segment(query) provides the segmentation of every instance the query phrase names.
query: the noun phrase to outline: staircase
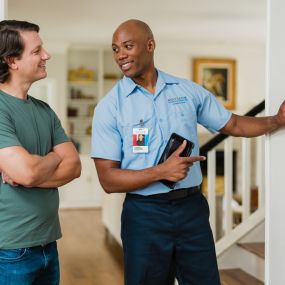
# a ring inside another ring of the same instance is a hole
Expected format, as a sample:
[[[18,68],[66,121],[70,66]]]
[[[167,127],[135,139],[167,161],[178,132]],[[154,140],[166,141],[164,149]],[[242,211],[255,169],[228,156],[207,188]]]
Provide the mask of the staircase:
[[[239,268],[233,268],[229,269],[226,269],[220,270],[221,284],[224,285],[263,285],[264,283],[256,278],[250,274]],[[241,243],[237,245],[239,246],[245,250],[249,251],[251,253],[264,260],[264,250],[265,246],[263,242],[259,242],[255,243]]]
[[[234,269],[220,270],[221,284],[224,285],[262,285],[265,284],[254,277],[250,275],[244,271],[236,268],[237,269]]]
[[[205,144],[200,149],[200,153],[207,156],[207,188],[206,193],[208,200],[210,211],[210,221],[216,245],[216,249],[222,285],[260,285],[264,284],[264,229],[260,231],[264,222],[264,174],[263,170],[264,160],[264,139],[260,138],[256,140],[247,138],[241,138],[238,144],[235,138],[219,134]],[[216,151],[223,149],[224,155],[224,169],[223,178],[224,180],[222,192],[215,187],[219,178],[216,169],[218,166]],[[240,221],[236,224],[235,217],[237,213],[233,206],[233,189],[237,189],[242,201],[238,211]],[[256,116],[264,110],[265,102],[263,101],[247,113],[246,116]],[[254,207],[252,207],[252,186],[255,186],[258,191],[258,197]],[[239,167],[238,180],[234,175],[236,170],[234,166],[234,152],[238,153],[237,158]],[[222,193],[220,198],[222,202],[218,203],[218,192]],[[255,181],[251,181],[253,176],[255,176]]]

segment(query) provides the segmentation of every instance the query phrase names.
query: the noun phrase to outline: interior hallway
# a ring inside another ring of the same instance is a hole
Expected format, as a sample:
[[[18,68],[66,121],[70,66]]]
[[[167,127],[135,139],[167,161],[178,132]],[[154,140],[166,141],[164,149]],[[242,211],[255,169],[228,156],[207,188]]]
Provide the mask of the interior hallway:
[[[101,221],[101,209],[78,209],[76,210],[60,210],[60,216],[63,235],[63,238],[58,241],[58,246],[60,258],[61,270],[61,285],[123,285],[123,265],[121,248],[111,239],[106,238],[106,233]]]

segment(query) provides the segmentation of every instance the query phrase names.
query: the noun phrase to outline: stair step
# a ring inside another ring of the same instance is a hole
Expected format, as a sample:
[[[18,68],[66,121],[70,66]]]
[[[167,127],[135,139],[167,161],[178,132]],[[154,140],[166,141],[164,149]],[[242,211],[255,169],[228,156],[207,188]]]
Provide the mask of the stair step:
[[[251,252],[264,259],[265,257],[265,243],[263,242],[258,242],[254,243],[238,243],[239,246]]]
[[[220,270],[220,274],[221,282],[222,285],[264,285],[264,283],[240,269],[236,269],[228,269]]]

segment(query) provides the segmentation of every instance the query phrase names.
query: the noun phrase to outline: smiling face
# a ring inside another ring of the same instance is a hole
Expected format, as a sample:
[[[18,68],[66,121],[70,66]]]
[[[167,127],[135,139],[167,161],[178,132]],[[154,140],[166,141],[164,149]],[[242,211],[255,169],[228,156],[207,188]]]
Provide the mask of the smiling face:
[[[114,54],[114,58],[119,67],[123,73],[125,75],[135,80],[146,75],[149,72],[154,72],[154,66],[153,55],[155,47],[155,43],[150,30],[149,32],[142,24],[138,24],[138,22],[130,20],[120,25],[115,32],[113,36],[112,43],[112,47]]]
[[[38,33],[34,31],[21,31],[20,34],[23,41],[24,46],[24,50],[21,56],[17,58],[14,58],[14,62],[11,66],[14,72],[13,71],[14,76],[20,78],[21,81],[26,83],[30,83],[30,84],[47,76],[46,67],[46,60],[50,59],[50,55],[44,50],[42,41]]]

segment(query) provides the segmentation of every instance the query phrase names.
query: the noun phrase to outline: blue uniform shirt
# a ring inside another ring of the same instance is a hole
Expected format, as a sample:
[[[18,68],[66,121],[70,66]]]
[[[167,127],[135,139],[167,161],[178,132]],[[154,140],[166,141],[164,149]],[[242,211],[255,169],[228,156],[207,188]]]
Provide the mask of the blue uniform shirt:
[[[92,142],[91,157],[111,160],[120,161],[122,169],[138,170],[148,168],[156,165],[171,134],[174,132],[194,142],[195,146],[191,155],[199,155],[199,147],[197,129],[198,122],[212,132],[216,132],[225,126],[231,116],[231,112],[225,109],[216,99],[213,95],[203,88],[189,80],[178,78],[157,70],[158,76],[154,95],[142,87],[136,84],[129,78],[125,77],[119,81],[107,95],[100,101],[95,110],[92,129]],[[147,128],[149,133],[148,144],[149,146],[148,153],[133,153],[133,128]],[[176,183],[175,189],[190,187],[198,185],[202,182],[202,177],[199,162],[196,162],[190,169],[186,178]],[[147,195],[171,191],[168,187],[159,182],[156,182],[144,188],[139,189],[133,193]]]

